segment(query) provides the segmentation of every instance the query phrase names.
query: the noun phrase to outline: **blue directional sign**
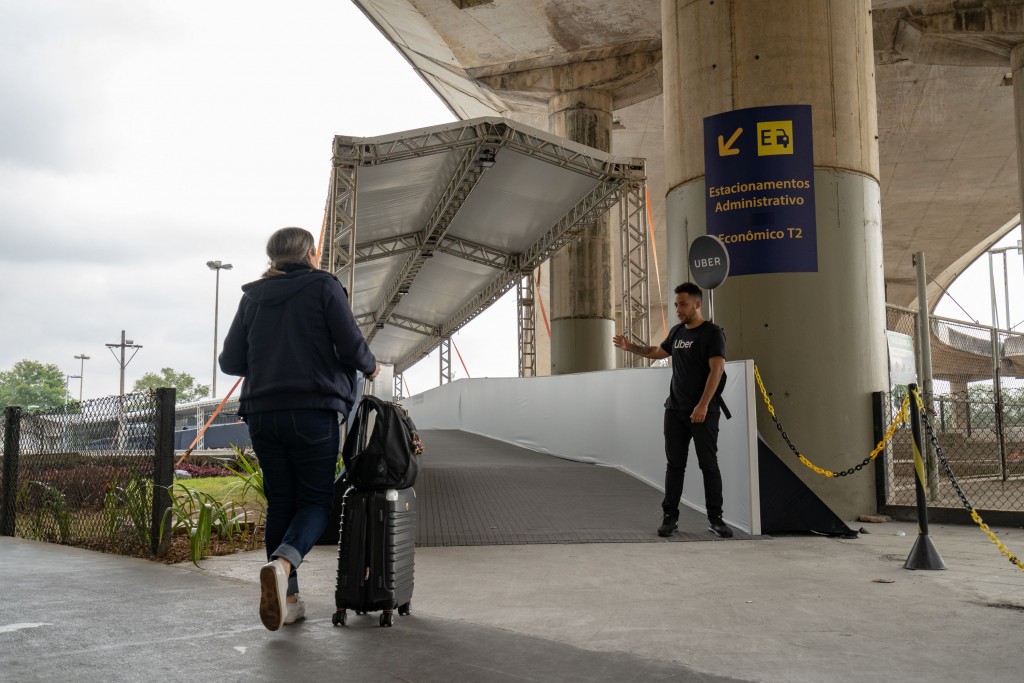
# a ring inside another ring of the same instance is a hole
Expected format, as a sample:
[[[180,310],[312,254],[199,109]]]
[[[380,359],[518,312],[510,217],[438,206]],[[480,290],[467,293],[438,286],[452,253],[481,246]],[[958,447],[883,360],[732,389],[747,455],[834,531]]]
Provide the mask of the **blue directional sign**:
[[[705,154],[707,233],[718,237],[730,251],[730,276],[750,274],[788,272],[814,272],[818,271],[813,175],[812,119],[810,105],[784,105],[741,109],[704,118],[704,150]]]

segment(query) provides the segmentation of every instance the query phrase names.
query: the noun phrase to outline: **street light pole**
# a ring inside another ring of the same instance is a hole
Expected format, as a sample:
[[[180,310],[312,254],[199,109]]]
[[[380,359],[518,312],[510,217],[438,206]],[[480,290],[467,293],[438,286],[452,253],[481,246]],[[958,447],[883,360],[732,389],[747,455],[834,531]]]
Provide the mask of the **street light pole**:
[[[990,249],[988,252],[989,258],[991,307],[993,316],[993,327],[999,328],[998,317],[998,308],[996,294],[993,261],[993,255],[1000,254],[1003,258],[1003,267],[1004,293],[1006,320],[1006,325],[1005,329],[1012,330],[1010,317],[1008,271],[1007,252],[1021,250],[1020,242],[1018,245]]]
[[[65,388],[65,393],[64,402],[65,408],[68,404],[69,386],[70,379],[77,378],[81,379],[81,376],[71,375],[66,375]]]
[[[82,403],[83,397],[84,373],[84,361],[90,359],[90,356],[83,354],[74,356],[75,359],[80,359],[81,363],[80,368],[80,373],[79,377],[80,381],[80,392],[79,403]]]
[[[995,282],[994,276],[993,257],[994,250],[989,250],[988,255],[988,260],[990,279],[990,298],[992,321],[992,327],[998,329],[999,325],[999,320],[998,309],[996,297]]]
[[[218,328],[219,306],[219,276],[221,270],[228,270],[232,269],[232,264],[228,263],[223,263],[219,260],[215,261],[208,261],[207,266],[216,272],[215,289],[215,308],[214,323],[213,356],[212,387],[212,394],[211,398],[215,398],[217,394],[216,384],[218,371],[217,361]]]

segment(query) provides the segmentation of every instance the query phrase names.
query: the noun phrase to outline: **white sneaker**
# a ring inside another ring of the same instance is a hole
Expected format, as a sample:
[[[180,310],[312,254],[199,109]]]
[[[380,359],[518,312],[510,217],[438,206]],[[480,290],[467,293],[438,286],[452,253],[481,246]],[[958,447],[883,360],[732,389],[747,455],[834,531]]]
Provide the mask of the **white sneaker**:
[[[260,583],[261,591],[259,611],[260,617],[265,627],[272,631],[278,630],[284,622],[285,614],[287,583],[287,577],[281,564],[274,559],[260,568]]]
[[[284,620],[284,624],[291,624],[304,618],[305,610],[304,602],[299,596],[295,603],[286,603],[286,614]]]

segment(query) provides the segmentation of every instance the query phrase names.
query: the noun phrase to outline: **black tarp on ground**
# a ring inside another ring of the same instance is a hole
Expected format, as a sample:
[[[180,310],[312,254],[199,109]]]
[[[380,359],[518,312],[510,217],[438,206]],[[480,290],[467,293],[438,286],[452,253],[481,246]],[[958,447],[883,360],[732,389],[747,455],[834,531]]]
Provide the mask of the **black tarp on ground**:
[[[852,538],[856,538],[858,534],[849,527],[779,459],[777,455],[759,438],[758,447],[761,521],[762,533],[767,534],[791,532],[808,532]]]

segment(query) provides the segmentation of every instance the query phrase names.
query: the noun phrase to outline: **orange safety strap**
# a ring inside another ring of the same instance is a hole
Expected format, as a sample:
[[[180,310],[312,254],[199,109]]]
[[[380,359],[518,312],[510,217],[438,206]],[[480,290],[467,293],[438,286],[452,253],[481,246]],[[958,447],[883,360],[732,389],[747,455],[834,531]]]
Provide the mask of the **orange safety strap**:
[[[175,464],[175,468],[179,467],[190,455],[199,440],[215,418],[223,408],[226,403],[242,381],[243,377],[239,377],[231,389],[213,412],[209,419],[201,430],[197,434],[194,440]]]
[[[539,303],[543,321],[547,333],[550,339],[551,331],[542,296],[539,288],[541,279],[541,271],[539,267],[536,269],[535,286],[535,298]]]
[[[329,207],[329,199],[325,203],[324,216],[322,222],[321,230],[318,241],[316,254],[317,262],[321,261],[323,244],[327,226]]]
[[[657,250],[653,223],[649,193],[649,189],[645,187],[645,194],[648,224],[650,237],[654,259],[655,270],[659,295],[663,297],[664,293],[662,287],[658,262]],[[663,333],[667,338],[667,322],[664,304],[660,309],[663,322]]]
[[[454,348],[466,374],[466,378],[470,378],[470,374],[467,367],[455,342],[454,339],[451,340],[453,348]]]

